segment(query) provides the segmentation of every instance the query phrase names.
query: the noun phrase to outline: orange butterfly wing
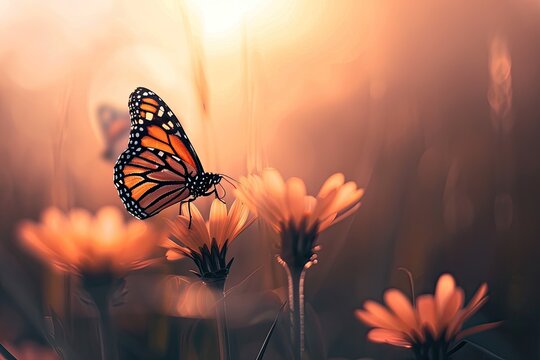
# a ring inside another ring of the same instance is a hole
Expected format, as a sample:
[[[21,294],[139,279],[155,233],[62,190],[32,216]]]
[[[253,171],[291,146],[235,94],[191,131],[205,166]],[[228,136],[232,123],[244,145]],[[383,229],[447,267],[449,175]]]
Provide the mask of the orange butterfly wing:
[[[164,209],[189,197],[190,192],[186,185],[186,178],[204,172],[201,163],[180,123],[165,102],[150,90],[139,87],[130,95],[129,106],[131,121],[131,129],[128,147],[120,156],[116,163],[114,170],[114,182],[123,203],[131,214],[141,219],[152,216]]]

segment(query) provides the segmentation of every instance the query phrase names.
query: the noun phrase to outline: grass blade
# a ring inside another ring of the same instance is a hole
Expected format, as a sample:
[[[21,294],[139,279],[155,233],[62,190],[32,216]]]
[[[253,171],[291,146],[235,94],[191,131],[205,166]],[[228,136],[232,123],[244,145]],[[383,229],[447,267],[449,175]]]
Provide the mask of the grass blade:
[[[3,346],[0,342],[0,354],[7,360],[18,360]]]
[[[256,360],[262,360],[263,357],[270,339],[272,335],[280,315],[282,312],[284,308],[288,301],[284,301],[279,310],[267,334],[259,352],[257,356]]]
[[[462,341],[459,343],[451,349],[448,351],[447,355],[450,356],[454,354],[461,349],[466,345],[467,345],[467,343],[466,341]]]
[[[478,350],[491,357],[494,359],[501,360],[506,360],[487,349],[480,345],[470,341],[471,340],[463,340],[463,342],[472,346]]]
[[[264,265],[262,265],[256,269],[247,276],[242,280],[238,283],[234,285],[225,291],[225,296],[228,296],[231,292],[240,287],[244,284],[254,275],[264,267]]]

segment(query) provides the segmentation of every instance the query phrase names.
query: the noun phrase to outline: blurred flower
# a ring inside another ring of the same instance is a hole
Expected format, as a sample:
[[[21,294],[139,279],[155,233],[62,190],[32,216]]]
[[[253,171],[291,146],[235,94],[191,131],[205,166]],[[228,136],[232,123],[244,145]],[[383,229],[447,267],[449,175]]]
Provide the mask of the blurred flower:
[[[23,222],[18,229],[20,239],[25,247],[39,257],[47,264],[66,272],[80,275],[82,287],[95,305],[99,316],[99,333],[102,358],[116,359],[116,342],[113,330],[109,308],[116,295],[125,293],[125,283],[124,276],[130,271],[140,269],[157,261],[149,257],[160,236],[142,221],[134,220],[125,223],[120,210],[113,207],[103,207],[94,217],[83,209],[74,209],[65,214],[56,208],[49,208],[42,215],[41,223]]]
[[[56,208],[52,207],[43,212],[40,224],[27,221],[20,224],[18,233],[23,245],[43,261],[57,269],[77,274],[95,274],[110,273],[117,276],[121,276],[130,271],[140,269],[156,261],[149,257],[154,248],[159,237],[150,227],[141,221],[133,220],[125,223],[120,210],[114,207],[102,207],[94,217],[84,209],[74,209],[65,214]]]
[[[292,177],[285,182],[279,172],[275,169],[267,168],[262,171],[261,175],[252,175],[241,178],[236,194],[241,201],[245,202],[248,207],[280,234],[281,240],[280,253],[278,261],[286,271],[288,283],[289,306],[291,323],[291,340],[294,345],[294,358],[298,360],[304,358],[304,284],[305,270],[317,262],[315,252],[317,248],[315,242],[319,233],[355,212],[360,206],[359,200],[364,193],[363,189],[358,189],[355,182],[345,182],[344,175],[338,172],[326,180],[316,198],[306,194],[306,187],[302,179]]]
[[[212,203],[208,222],[207,223],[195,205],[191,203],[191,227],[189,227],[190,219],[187,208],[188,204],[183,205],[182,213],[174,221],[170,221],[170,237],[161,243],[167,250],[166,256],[168,260],[176,260],[185,256],[191,258],[197,266],[199,271],[198,276],[207,280],[226,277],[233,259],[226,263],[226,255],[229,244],[252,223],[255,218],[249,219],[249,210],[241,201],[235,200],[228,211],[226,206],[221,200],[215,199]]]
[[[400,347],[411,348],[419,359],[427,359],[430,353],[440,353],[445,359],[448,354],[449,346],[455,341],[459,341],[467,336],[496,327],[501,322],[487,323],[466,329],[462,329],[464,322],[475,314],[487,301],[487,284],[482,284],[468,304],[464,307],[464,290],[456,286],[454,278],[449,274],[444,274],[439,278],[434,295],[428,294],[419,296],[414,306],[402,292],[396,289],[390,289],[385,292],[384,297],[387,308],[373,301],[365,301],[363,310],[356,310],[356,316],[367,325],[373,327],[367,334],[368,340],[378,343],[385,343]]]
[[[211,318],[215,317],[215,307],[216,299],[220,298],[221,294],[213,288],[208,286],[201,280],[195,280],[191,277],[174,275],[166,277],[164,283],[164,294],[163,299],[164,305],[164,309],[167,314],[189,318]]]
[[[316,197],[311,196],[306,194],[306,187],[303,181],[295,176],[285,181],[276,169],[268,168],[263,170],[261,175],[251,175],[240,179],[240,185],[236,192],[239,199],[246,203],[249,208],[259,216],[280,234],[282,238],[282,259],[288,263],[297,260],[302,267],[309,262],[313,255],[313,246],[317,236],[321,232],[355,212],[360,206],[359,200],[363,196],[364,190],[358,189],[356,183],[352,181],[345,183],[344,174],[336,173],[326,180]]]

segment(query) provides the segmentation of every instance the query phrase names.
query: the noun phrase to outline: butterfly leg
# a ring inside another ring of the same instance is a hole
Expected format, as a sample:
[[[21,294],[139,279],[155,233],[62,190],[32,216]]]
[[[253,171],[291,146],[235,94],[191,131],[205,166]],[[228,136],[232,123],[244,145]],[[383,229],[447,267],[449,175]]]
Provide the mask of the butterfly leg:
[[[195,199],[191,199],[189,200],[185,200],[180,202],[179,215],[182,215],[182,212],[183,204],[187,203],[188,204],[188,208],[189,222],[188,229],[192,228],[191,227],[192,220],[191,207],[191,202]]]
[[[216,199],[217,199],[223,203],[226,204],[226,203],[223,199],[223,197],[227,194],[225,194],[222,196],[220,196],[217,190],[217,188],[214,184],[214,190],[208,192],[203,195],[206,196],[215,195]]]
[[[226,203],[223,199],[224,196],[222,196],[220,197],[217,191],[217,189],[215,189],[214,192],[216,194],[216,198],[224,204],[226,204]]]
[[[189,222],[188,229],[192,228],[191,227],[192,221],[191,206],[191,202],[193,201],[188,201],[188,206]]]
[[[220,185],[223,191],[223,195],[221,196],[217,195],[218,194],[217,187],[218,186],[214,185],[214,192],[215,192],[219,200],[222,201],[225,205],[225,201],[221,200],[226,197],[227,193],[226,189],[225,189],[221,183],[218,185]]]
[[[188,201],[183,200],[180,202],[179,211],[179,215],[182,215],[182,210],[183,204],[187,202]]]

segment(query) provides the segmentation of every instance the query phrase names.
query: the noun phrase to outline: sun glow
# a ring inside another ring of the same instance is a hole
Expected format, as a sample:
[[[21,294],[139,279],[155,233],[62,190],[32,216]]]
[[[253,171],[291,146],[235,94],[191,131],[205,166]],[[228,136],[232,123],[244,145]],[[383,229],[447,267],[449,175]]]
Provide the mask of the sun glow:
[[[230,0],[226,1],[220,0],[186,0],[189,11],[195,16],[204,35],[211,37],[221,37],[241,29],[245,23],[251,20],[259,15],[268,14],[272,3],[270,0]]]

